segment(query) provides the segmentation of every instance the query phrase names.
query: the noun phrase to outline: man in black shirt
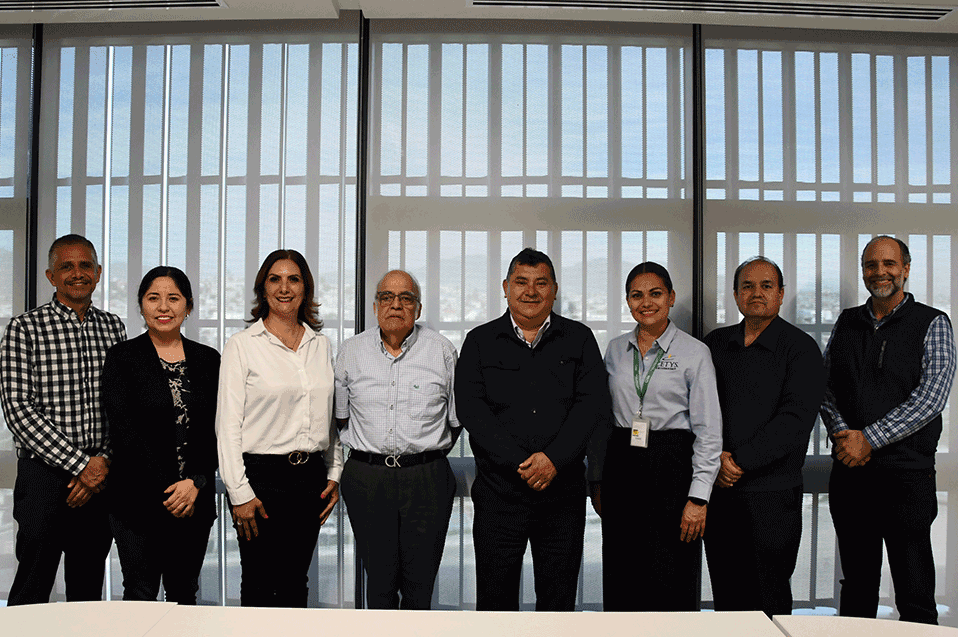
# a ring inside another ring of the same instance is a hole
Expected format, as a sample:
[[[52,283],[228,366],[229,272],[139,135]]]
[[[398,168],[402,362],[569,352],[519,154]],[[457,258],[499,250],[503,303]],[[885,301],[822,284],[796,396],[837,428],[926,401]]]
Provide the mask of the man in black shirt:
[[[813,338],[778,316],[784,293],[783,276],[777,265],[763,257],[754,257],[737,267],[733,283],[734,298],[744,318],[740,324],[714,330],[704,339],[713,354],[723,418],[723,444],[722,465],[709,506],[709,520],[705,544],[716,610],[763,610],[767,615],[792,613],[792,597],[789,580],[795,568],[801,536],[803,491],[801,474],[810,436],[824,392],[825,378],[821,353]]]
[[[578,572],[583,549],[586,486],[583,461],[588,440],[600,419],[608,417],[611,408],[606,372],[596,341],[589,327],[552,313],[557,291],[554,267],[546,254],[527,248],[514,257],[502,286],[510,309],[502,316],[471,331],[465,339],[456,369],[455,396],[460,423],[469,433],[478,471],[471,492],[475,513],[473,529],[477,571],[477,610],[519,610],[519,589],[522,560],[528,543],[532,547],[537,611],[574,611]]]

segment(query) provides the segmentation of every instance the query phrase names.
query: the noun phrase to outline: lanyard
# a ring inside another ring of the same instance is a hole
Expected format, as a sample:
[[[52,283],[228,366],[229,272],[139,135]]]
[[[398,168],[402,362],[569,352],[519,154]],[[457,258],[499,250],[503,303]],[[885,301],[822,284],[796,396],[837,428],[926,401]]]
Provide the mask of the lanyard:
[[[641,416],[644,400],[652,375],[665,354],[665,350],[660,347],[660,350],[651,366],[649,368],[645,376],[644,381],[640,387],[640,355],[637,348],[633,350],[634,374],[634,380],[636,392],[640,400],[639,416]]]

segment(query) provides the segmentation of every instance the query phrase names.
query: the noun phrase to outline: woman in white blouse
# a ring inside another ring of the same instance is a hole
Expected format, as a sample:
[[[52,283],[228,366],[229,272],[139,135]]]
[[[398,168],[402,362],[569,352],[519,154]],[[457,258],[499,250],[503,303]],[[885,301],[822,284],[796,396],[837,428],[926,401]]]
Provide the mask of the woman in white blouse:
[[[320,529],[337,503],[344,454],[332,416],[334,382],[329,339],[318,332],[323,326],[317,315],[313,279],[304,257],[295,250],[276,250],[265,259],[254,282],[253,324],[228,340],[222,355],[216,421],[220,474],[227,489],[240,548],[242,576],[241,597],[242,606],[306,607],[308,570]]]

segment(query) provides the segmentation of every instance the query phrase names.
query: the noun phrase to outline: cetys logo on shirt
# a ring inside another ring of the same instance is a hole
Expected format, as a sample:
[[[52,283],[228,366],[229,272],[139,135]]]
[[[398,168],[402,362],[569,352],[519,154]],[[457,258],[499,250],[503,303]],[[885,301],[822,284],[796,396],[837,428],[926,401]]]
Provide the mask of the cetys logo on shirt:
[[[659,363],[656,368],[657,370],[674,371],[679,369],[679,363],[676,357],[671,354],[667,354]]]

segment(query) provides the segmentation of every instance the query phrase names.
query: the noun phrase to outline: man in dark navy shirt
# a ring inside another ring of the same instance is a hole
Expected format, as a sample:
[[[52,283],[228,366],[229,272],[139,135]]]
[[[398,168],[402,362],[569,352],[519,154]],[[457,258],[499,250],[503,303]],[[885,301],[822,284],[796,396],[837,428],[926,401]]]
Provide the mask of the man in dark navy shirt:
[[[826,385],[821,353],[813,338],[778,316],[784,293],[783,276],[777,265],[763,257],[754,257],[737,267],[733,283],[734,298],[744,318],[739,324],[715,330],[704,339],[713,354],[723,418],[723,444],[722,465],[709,506],[709,520],[705,544],[716,610],[763,610],[767,615],[792,613],[792,595],[789,581],[796,564],[802,529],[802,470],[810,435]]]
[[[586,446],[597,423],[609,414],[610,400],[604,365],[594,336],[587,326],[552,313],[557,291],[554,268],[547,254],[526,248],[512,260],[503,288],[510,309],[502,316],[469,332],[462,347],[455,377],[455,396],[460,423],[470,434],[470,442],[476,459],[477,475],[471,491],[475,514],[473,528],[477,570],[477,610],[518,610],[521,566],[527,543],[532,545],[537,610],[574,611],[578,572],[583,548],[586,488],[583,462]]]

